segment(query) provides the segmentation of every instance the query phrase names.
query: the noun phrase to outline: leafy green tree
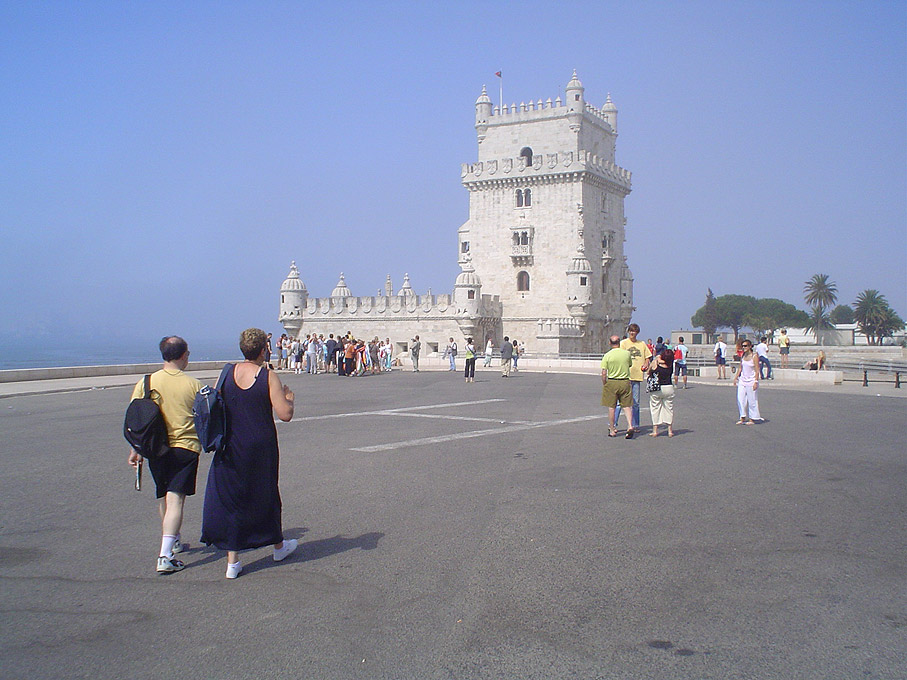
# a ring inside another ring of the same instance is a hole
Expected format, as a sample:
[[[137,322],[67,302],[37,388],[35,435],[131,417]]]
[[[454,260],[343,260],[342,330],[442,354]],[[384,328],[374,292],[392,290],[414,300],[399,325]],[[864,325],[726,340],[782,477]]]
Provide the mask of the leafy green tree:
[[[702,328],[709,337],[714,335],[718,326],[718,319],[715,298],[711,288],[708,288],[705,303],[691,318],[691,322],[694,327]]]
[[[805,282],[803,291],[806,304],[811,306],[810,323],[807,329],[812,331],[816,337],[816,343],[819,344],[821,331],[832,326],[826,310],[834,305],[837,299],[837,287],[835,283],[831,282],[827,274],[816,274]]]
[[[716,305],[718,325],[731,328],[734,332],[734,342],[736,343],[739,333],[739,329],[746,324],[746,318],[748,313],[755,309],[756,303],[756,298],[744,295],[729,294],[717,297],[715,301]]]
[[[830,312],[830,321],[834,324],[850,324],[854,323],[854,309],[849,305],[838,305]]]
[[[806,325],[808,317],[806,313],[798,309],[793,305],[776,298],[763,298],[756,300],[753,309],[745,315],[744,322],[755,330],[758,336],[767,335],[773,338],[775,330],[786,326],[801,327]]]
[[[868,289],[861,292],[854,303],[854,316],[860,330],[866,337],[869,344],[873,345],[880,344],[883,338],[892,335],[894,331],[901,329],[904,325],[904,321],[890,306],[886,298],[875,289]]]

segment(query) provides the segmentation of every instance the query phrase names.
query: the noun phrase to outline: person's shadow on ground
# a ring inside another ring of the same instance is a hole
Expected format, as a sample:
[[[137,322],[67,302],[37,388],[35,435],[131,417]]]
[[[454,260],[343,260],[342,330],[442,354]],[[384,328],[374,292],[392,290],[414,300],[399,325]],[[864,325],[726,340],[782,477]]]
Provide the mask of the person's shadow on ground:
[[[378,541],[386,535],[381,532],[369,532],[356,537],[349,538],[338,535],[328,538],[315,540],[303,543],[302,536],[310,529],[304,527],[284,530],[285,539],[296,538],[301,542],[295,552],[285,559],[283,563],[312,561],[354,549],[371,550],[378,547]],[[201,545],[187,551],[187,553],[199,552],[206,553],[204,558],[187,566],[196,567],[225,558],[225,553],[213,547]],[[268,555],[243,566],[243,573],[246,574],[271,567],[277,567],[280,563],[274,563],[272,556]]]

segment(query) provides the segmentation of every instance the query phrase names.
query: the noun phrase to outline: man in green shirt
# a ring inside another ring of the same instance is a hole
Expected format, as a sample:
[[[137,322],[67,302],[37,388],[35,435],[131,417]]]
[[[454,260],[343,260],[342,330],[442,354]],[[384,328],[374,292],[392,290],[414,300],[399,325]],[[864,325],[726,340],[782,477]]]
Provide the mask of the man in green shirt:
[[[620,338],[616,335],[612,335],[609,340],[611,348],[602,358],[601,362],[602,396],[601,404],[609,407],[609,437],[615,437],[617,433],[617,420],[619,416],[618,404],[624,407],[628,423],[626,438],[632,440],[635,430],[630,420],[631,417],[629,407],[633,404],[630,376],[632,363],[631,354],[628,350],[620,348]]]

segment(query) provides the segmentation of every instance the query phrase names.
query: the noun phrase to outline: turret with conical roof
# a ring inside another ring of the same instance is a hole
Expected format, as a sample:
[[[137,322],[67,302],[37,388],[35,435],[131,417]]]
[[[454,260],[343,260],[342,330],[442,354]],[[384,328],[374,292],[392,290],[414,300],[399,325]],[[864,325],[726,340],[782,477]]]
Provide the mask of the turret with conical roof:
[[[332,297],[350,297],[351,293],[350,289],[346,285],[343,272],[341,271],[339,280],[337,284],[333,290],[331,294]]]
[[[601,110],[604,118],[610,125],[614,133],[617,134],[617,119],[618,109],[611,99],[610,93],[608,93],[606,101]]]
[[[575,68],[572,77],[566,88],[566,104],[569,111],[576,112],[582,114],[585,108],[584,93],[584,88],[581,82],[578,78]]]
[[[302,326],[304,312],[308,297],[308,292],[300,277],[295,261],[292,261],[289,273],[281,286],[281,300],[278,320],[283,326],[290,337],[297,337]]]
[[[398,295],[408,298],[409,297],[416,296],[414,292],[411,285],[408,273],[405,273],[403,283],[401,288],[398,292]]]
[[[567,272],[567,307],[571,315],[581,324],[585,324],[592,304],[592,290],[591,279],[593,271],[592,265],[585,256],[584,247],[580,244]]]

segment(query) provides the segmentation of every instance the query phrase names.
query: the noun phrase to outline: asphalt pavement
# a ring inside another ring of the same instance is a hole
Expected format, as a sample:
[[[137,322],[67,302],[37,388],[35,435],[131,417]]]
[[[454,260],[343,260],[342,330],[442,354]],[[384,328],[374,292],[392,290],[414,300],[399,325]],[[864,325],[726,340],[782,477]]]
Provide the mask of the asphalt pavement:
[[[676,437],[648,437],[649,411],[644,408],[642,436],[608,439],[597,376],[520,372],[507,379],[480,369],[473,385],[446,371],[346,377],[282,375],[296,393],[297,415],[279,426],[284,533],[302,544],[292,557],[275,564],[267,548],[243,553],[244,572],[235,582],[224,579],[225,554],[197,544],[209,455],[201,460],[198,494],[187,501],[182,540],[190,542],[185,571],[161,577],[154,572],[160,534],[151,479],[136,493],[121,428],[130,389],[123,382],[46,385],[44,391],[8,391],[0,401],[0,600],[0,678],[335,678],[424,679],[907,678],[907,458],[907,402],[896,392],[841,387],[823,391],[767,385],[759,394],[765,424],[738,427],[734,391],[726,384],[696,382],[676,396]]]

